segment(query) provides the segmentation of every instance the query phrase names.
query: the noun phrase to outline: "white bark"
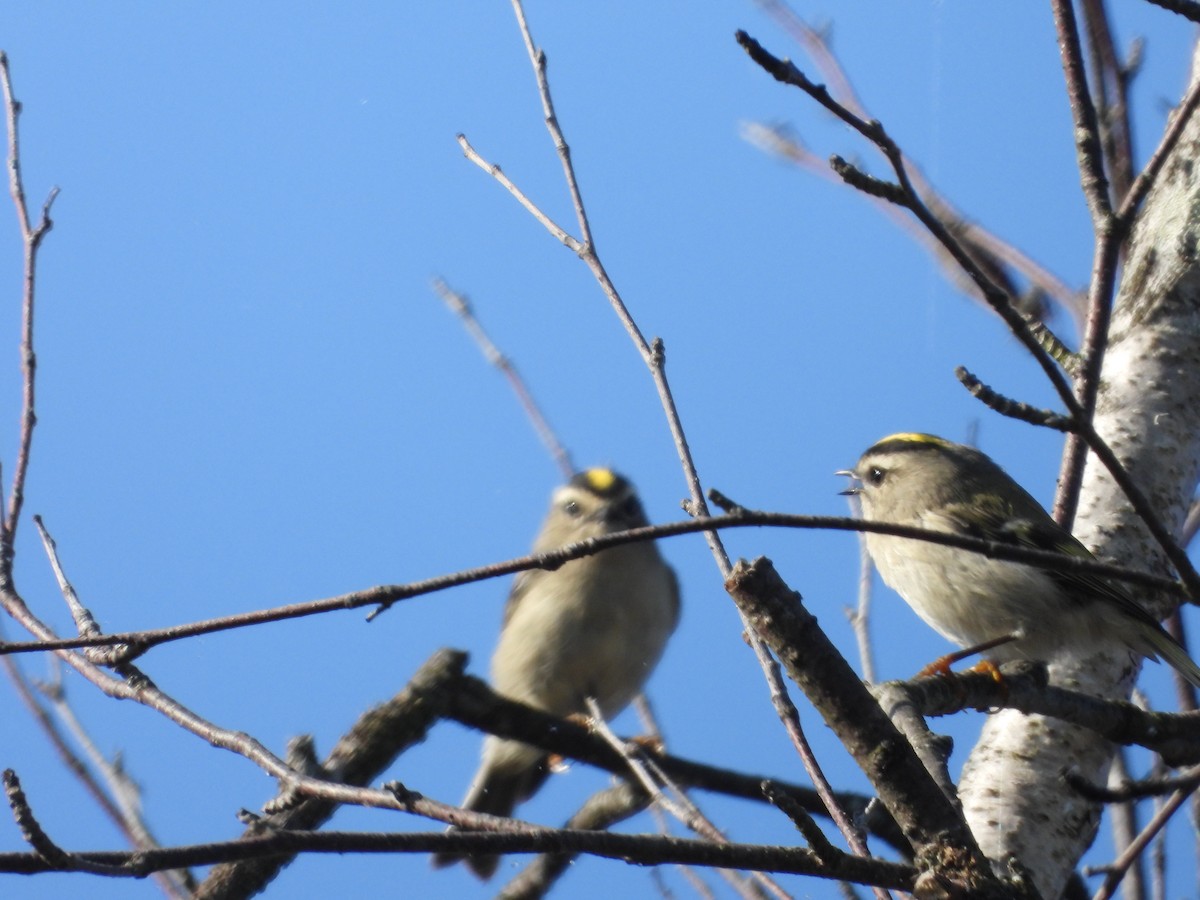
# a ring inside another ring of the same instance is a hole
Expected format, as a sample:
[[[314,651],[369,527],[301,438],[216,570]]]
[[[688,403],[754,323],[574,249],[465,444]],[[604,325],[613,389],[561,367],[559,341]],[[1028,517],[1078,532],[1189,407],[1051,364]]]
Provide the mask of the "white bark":
[[[1200,118],[1194,116],[1144,207],[1132,238],[1113,315],[1095,426],[1121,458],[1168,528],[1178,532],[1195,489],[1200,463]],[[990,718],[965,767],[960,787],[965,814],[986,854],[998,862],[1014,857],[1030,871],[1042,897],[1055,898],[1095,835],[1101,809],[1080,799],[1059,775],[1069,767],[1097,783],[1105,783],[1112,748],[1090,733],[1058,721],[1007,711]],[[1162,554],[1100,464],[1091,457],[1085,476],[1075,534],[1100,556],[1148,570],[1165,571]],[[1125,655],[1117,653],[1052,672],[1054,678],[1106,696],[1126,696],[1137,669]],[[1158,614],[1168,609],[1166,598],[1142,595],[1138,597]],[[1193,62],[1193,78],[1197,77],[1198,56]]]

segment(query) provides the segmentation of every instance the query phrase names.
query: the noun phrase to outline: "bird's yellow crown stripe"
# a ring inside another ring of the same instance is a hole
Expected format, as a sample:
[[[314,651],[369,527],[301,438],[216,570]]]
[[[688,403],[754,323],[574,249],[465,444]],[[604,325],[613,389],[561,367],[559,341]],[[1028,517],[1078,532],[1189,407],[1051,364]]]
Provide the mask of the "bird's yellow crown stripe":
[[[946,446],[950,443],[942,438],[933,435],[922,433],[898,433],[887,436],[876,443],[881,444],[894,442],[928,444],[938,446]]]
[[[593,468],[586,471],[584,474],[585,479],[589,487],[594,491],[602,494],[610,490],[613,486],[616,480],[616,475],[612,470],[605,468]]]

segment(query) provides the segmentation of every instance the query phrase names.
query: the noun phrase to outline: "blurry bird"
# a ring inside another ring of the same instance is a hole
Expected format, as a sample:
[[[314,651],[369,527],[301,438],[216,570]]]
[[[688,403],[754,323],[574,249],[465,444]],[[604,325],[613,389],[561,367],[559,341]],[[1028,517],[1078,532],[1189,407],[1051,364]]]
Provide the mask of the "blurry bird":
[[[567,562],[555,571],[531,570],[517,575],[506,606],[499,642],[492,659],[492,684],[497,693],[557,715],[586,714],[586,699],[593,698],[606,718],[617,715],[638,693],[656,665],[679,617],[679,594],[675,573],[663,560],[654,542],[640,542],[610,548],[594,555]],[[649,525],[633,487],[625,478],[606,468],[593,468],[580,473],[555,491],[548,514],[534,543],[533,553],[543,553],[578,541]],[[484,741],[481,764],[461,806],[473,811],[508,817],[517,805],[537,792],[548,774],[547,753],[531,745],[490,736]],[[437,868],[463,860],[481,879],[491,878],[500,860],[496,854],[445,852],[433,856]]]

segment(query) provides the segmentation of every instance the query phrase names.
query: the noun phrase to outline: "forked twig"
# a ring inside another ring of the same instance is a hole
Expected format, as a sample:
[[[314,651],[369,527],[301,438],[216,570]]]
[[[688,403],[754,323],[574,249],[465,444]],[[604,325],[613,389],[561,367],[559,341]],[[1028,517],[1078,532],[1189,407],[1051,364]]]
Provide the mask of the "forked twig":
[[[3,92],[8,136],[8,164],[10,194],[15,205],[24,248],[21,342],[20,346],[23,381],[18,451],[10,488],[8,510],[0,519],[0,580],[11,581],[16,531],[24,499],[24,487],[30,459],[33,431],[36,423],[35,402],[35,379],[36,361],[33,342],[34,305],[38,252],[44,238],[52,227],[50,211],[60,189],[53,187],[42,206],[39,220],[34,224],[30,217],[21,172],[19,134],[18,128],[21,105],[14,97],[7,55],[0,50],[0,88]]]
[[[623,741],[612,731],[595,701],[588,697],[587,705],[590,718],[590,725],[623,759],[629,772],[658,808],[664,810],[683,825],[703,838],[721,844],[730,844],[729,838],[709,820],[691,799],[651,758],[640,752],[635,743]],[[760,872],[754,872],[751,877],[780,900],[790,897],[773,879]],[[743,878],[728,872],[723,874],[738,893],[745,897],[758,896],[758,892],[750,888]]]
[[[936,216],[950,225],[982,267],[1013,296],[1018,296],[1008,269],[1026,279],[1033,292],[1052,298],[1075,319],[1081,318],[1083,308],[1080,294],[1015,246],[967,217],[928,181],[918,165],[905,154],[904,159],[915,189],[926,201]],[[827,31],[813,27],[782,0],[757,0],[757,4],[781,26],[808,54],[833,98],[861,119],[868,120],[871,115],[856,93],[848,75],[830,46]],[[825,159],[804,150],[799,143],[783,135],[781,129],[756,125],[751,128],[749,139],[770,152],[779,153],[821,176],[828,177],[830,171]],[[975,287],[962,285],[962,272],[925,230],[912,227],[911,219],[894,215],[895,208],[881,202],[880,209],[893,218],[901,228],[933,252],[943,272],[965,293]],[[1032,314],[1035,321],[1040,321],[1045,315],[1039,311]]]

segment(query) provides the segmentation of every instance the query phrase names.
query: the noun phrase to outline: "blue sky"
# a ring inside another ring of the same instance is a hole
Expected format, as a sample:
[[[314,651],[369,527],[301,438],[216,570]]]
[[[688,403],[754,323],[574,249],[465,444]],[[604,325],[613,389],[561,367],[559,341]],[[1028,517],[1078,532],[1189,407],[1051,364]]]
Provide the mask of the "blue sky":
[[[430,576],[525,553],[559,477],[510,393],[427,286],[436,274],[471,297],[486,328],[517,364],[580,465],[611,464],[636,481],[652,520],[677,519],[686,489],[649,375],[586,269],[458,150],[458,131],[564,225],[573,217],[509,5],[206,3],[14,4],[0,15],[0,37],[23,103],[24,173],[32,203],[62,187],[43,254],[38,313],[39,419],[26,510],[43,515],[81,597],[108,630],[161,626]],[[956,364],[1027,402],[1050,404],[1050,390],[997,320],[949,286],[924,251],[860,196],[766,156],[738,136],[741,122],[790,122],[819,157],[837,153],[884,172],[865,143],[751,64],[732,39],[739,27],[804,65],[799,49],[748,0],[722,4],[529,4],[603,259],[645,334],[665,339],[669,373],[703,481],[750,507],[833,515],[847,511],[834,474],[882,434],[923,429],[961,440],[977,424],[980,444],[1045,502],[1052,496],[1060,439],[988,414],[953,379]],[[951,200],[1075,285],[1084,284],[1092,256],[1050,15],[1040,4],[804,4],[800,13],[833,26],[833,44],[869,107]],[[464,647],[484,674],[508,584],[492,581],[403,603],[370,625],[355,611],[171,644],[141,661],[159,685],[219,724],[251,732],[278,753],[292,734],[312,732],[323,752],[363,709],[393,694],[437,647]],[[648,689],[673,751],[711,763],[803,780],[711,558],[698,536],[663,545],[683,584],[684,620]],[[240,833],[236,809],[261,805],[274,787],[253,765],[67,676],[70,699],[96,740],[143,783],[148,821],[168,844],[223,839]],[[856,596],[858,545],[848,534],[742,530],[725,535],[733,556],[770,555],[847,655],[855,646],[842,611]],[[12,695],[0,691],[0,762],[17,770],[48,831],[70,849],[120,848],[121,842],[60,768]],[[424,857],[308,858],[275,883],[276,896],[316,897],[407,888],[414,895],[490,896],[462,871],[431,873]],[[1148,153],[1184,83],[1193,29],[1162,11],[1115,3],[1121,44],[1147,36],[1145,67],[1134,88],[1140,160]],[[0,209],[0,442],[6,479],[17,439],[19,247],[13,215]],[[446,723],[388,775],[447,802],[459,800],[475,764],[480,736]],[[947,648],[893,595],[880,588],[873,627],[881,677],[906,677]],[[70,624],[29,523],[24,524],[17,569],[23,596],[64,633]],[[763,808],[701,795],[700,804],[735,840],[792,841],[790,823]],[[647,872],[583,859],[563,884],[563,896],[654,895]],[[528,819],[555,824],[604,779],[577,766],[521,810]],[[808,730],[835,785],[864,791],[865,782],[803,705]],[[428,828],[398,816],[345,810],[334,823],[347,829]],[[80,889],[82,878],[8,879],[6,897]],[[88,881],[92,897],[155,896],[154,885]],[[971,714],[938,725],[956,736],[960,765],[982,718]],[[835,896],[834,885],[782,879],[798,896]],[[0,828],[0,849],[21,848],[13,827]],[[25,658],[28,673],[47,678],[47,660]]]

